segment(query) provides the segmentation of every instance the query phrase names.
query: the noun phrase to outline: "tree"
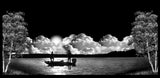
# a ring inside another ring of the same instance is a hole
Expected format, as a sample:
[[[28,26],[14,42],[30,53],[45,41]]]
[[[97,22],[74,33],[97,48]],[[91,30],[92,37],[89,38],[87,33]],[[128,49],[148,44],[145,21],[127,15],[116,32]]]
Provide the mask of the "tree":
[[[3,48],[2,53],[3,57],[2,55],[3,59],[3,73],[6,73],[8,69],[8,67],[11,61],[12,55],[14,52],[17,55],[21,53],[23,50],[24,52],[25,45],[26,47],[25,41],[26,43],[26,38],[28,34],[28,31],[26,27],[24,26],[27,25],[24,21],[24,18],[21,16],[25,14],[22,12],[18,12],[10,13],[6,12],[8,13],[2,16],[3,23],[2,24],[3,44],[2,43]],[[5,63],[5,62],[7,62],[6,66]],[[8,62],[7,60],[8,58]]]
[[[135,14],[138,16],[135,18],[135,22],[133,22],[134,28],[133,26],[132,31],[131,33],[133,37],[133,40],[132,41],[134,45],[134,47],[138,54],[140,54],[144,56],[148,56],[147,57],[151,66],[153,72],[158,72],[158,62],[157,64],[158,60],[157,62],[158,55],[157,57],[158,53],[157,54],[158,50],[158,25],[156,21],[158,16],[154,14],[151,13],[153,12],[136,12]]]

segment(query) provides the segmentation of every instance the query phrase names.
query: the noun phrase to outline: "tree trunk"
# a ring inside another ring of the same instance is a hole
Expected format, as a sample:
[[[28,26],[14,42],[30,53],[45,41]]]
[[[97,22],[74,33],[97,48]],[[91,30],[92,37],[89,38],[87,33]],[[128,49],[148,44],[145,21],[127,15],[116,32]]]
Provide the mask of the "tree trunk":
[[[151,56],[149,52],[149,49],[147,53],[148,55],[148,59],[151,66],[153,72],[155,73],[157,71],[155,70],[156,66],[155,68],[152,62],[151,57]],[[148,40],[146,43],[147,47],[149,47],[148,44]],[[154,57],[156,58],[157,56]],[[155,59],[155,60],[156,60],[156,59]]]
[[[147,52],[148,56],[148,59],[151,66],[153,72],[155,72],[152,61],[151,60],[150,54],[151,53]]]
[[[4,72],[5,68],[4,59],[5,61],[4,56],[4,51],[3,49],[2,52],[2,57],[3,69],[3,74]],[[4,50],[4,45],[3,44],[3,48]]]
[[[155,72],[158,72],[157,61],[157,52],[156,50],[155,57]]]
[[[3,43],[2,46],[2,57],[3,69],[2,68],[4,74],[5,71],[5,64],[4,59],[5,61],[4,50],[4,42]],[[4,40],[2,41],[5,41],[5,37],[3,33],[3,39]]]
[[[11,42],[11,48],[9,54],[9,59],[5,69],[5,73],[7,73],[8,68],[10,63],[11,63],[12,54],[13,42]]]
[[[9,65],[11,61],[11,57],[12,53],[10,51],[9,55],[9,59],[5,69],[5,74],[7,72]]]

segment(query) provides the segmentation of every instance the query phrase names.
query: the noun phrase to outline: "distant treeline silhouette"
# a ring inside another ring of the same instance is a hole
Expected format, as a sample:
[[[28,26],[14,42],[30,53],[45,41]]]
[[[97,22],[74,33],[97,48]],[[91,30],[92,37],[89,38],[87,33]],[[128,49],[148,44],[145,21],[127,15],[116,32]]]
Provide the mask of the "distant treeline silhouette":
[[[129,50],[125,52],[123,51],[116,51],[108,53],[107,56],[112,57],[136,57],[136,52],[133,48],[132,50]]]

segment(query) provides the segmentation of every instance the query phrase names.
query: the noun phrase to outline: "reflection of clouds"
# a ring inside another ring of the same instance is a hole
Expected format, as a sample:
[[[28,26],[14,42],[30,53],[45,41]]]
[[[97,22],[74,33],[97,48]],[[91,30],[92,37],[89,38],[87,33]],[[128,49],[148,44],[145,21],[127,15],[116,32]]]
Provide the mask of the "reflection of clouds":
[[[49,69],[51,73],[52,71],[54,74],[55,75],[66,75],[66,71],[68,71],[68,67],[66,66],[56,66],[52,67]],[[67,62],[67,58],[55,58],[54,61],[59,61],[64,60],[64,62]]]
[[[50,71],[51,72],[55,73],[53,74],[56,75],[66,75],[66,72],[64,71],[68,70],[68,67],[64,66],[55,66],[51,68]]]

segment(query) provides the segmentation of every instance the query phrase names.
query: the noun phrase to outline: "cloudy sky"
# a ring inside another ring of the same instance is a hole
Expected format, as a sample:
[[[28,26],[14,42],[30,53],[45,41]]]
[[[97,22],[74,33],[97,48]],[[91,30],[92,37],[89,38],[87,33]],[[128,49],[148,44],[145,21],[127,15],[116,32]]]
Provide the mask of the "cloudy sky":
[[[123,51],[128,50],[133,48],[132,46],[128,46],[127,44],[129,39],[131,39],[131,36],[127,36],[121,41],[120,41],[115,37],[111,35],[110,36],[109,38],[105,39],[102,41],[102,45],[101,46],[98,42],[94,41],[94,39],[90,36],[88,36],[84,34],[84,36],[80,39],[81,38],[77,39],[78,40],[74,43],[75,45],[75,47],[72,47],[71,45],[71,50],[73,54],[100,54],[104,53],[104,54],[108,53],[112,51]],[[68,36],[70,37],[61,38],[60,36],[54,36],[50,39],[46,37],[42,36],[42,38],[41,39],[36,41],[35,44],[35,46],[32,46],[32,51],[33,55],[35,53],[46,54],[51,53],[52,50],[55,54],[64,54],[66,53],[65,49],[62,48],[63,45],[69,44],[72,39],[73,39],[73,35]]]

